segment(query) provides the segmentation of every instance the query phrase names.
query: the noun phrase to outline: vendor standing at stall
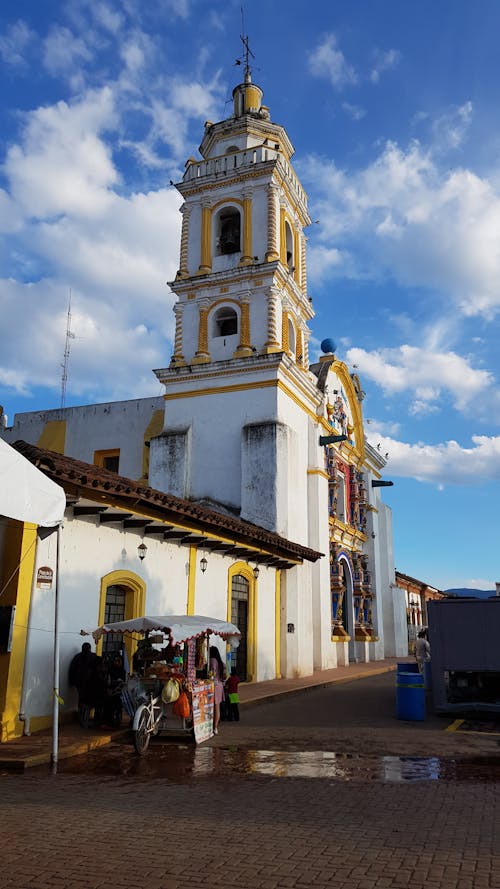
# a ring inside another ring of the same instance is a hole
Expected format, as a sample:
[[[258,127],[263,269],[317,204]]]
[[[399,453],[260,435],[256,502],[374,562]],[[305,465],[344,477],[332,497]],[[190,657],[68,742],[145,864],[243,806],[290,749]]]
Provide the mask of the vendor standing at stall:
[[[220,719],[220,705],[224,698],[224,692],[225,670],[224,665],[219,650],[216,646],[211,646],[209,652],[209,671],[213,674],[214,684],[214,734],[218,735],[218,726]]]

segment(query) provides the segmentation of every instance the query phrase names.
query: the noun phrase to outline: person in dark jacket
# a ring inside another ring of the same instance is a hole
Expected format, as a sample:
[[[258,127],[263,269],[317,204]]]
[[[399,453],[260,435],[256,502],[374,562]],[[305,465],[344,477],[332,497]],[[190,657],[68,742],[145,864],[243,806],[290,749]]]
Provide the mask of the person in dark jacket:
[[[68,676],[69,684],[77,689],[78,695],[78,711],[81,724],[86,727],[90,719],[90,710],[95,709],[98,713],[102,706],[101,658],[92,652],[90,643],[84,642],[80,653],[74,656],[70,664]]]

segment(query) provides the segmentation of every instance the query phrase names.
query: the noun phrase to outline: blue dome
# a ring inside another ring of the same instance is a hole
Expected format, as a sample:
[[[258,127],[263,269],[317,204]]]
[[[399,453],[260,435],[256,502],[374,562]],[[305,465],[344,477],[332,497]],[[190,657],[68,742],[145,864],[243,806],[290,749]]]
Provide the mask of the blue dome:
[[[322,352],[326,354],[329,353],[335,353],[336,345],[333,339],[327,338],[321,342],[320,347]]]

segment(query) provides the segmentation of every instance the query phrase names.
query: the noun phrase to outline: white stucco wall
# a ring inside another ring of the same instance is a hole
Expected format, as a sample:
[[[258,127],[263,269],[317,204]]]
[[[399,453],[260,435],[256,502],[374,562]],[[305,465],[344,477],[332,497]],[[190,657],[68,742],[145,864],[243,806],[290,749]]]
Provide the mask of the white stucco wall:
[[[80,634],[80,629],[93,630],[98,624],[101,579],[113,571],[128,571],[146,583],[146,614],[184,614],[187,608],[189,564],[189,548],[147,537],[147,555],[143,563],[138,558],[137,547],[141,540],[141,535],[109,525],[98,526],[94,519],[67,518],[61,532],[59,599],[61,694],[64,700],[63,711],[76,708],[76,691],[68,687],[67,676],[70,661],[85,640]],[[49,590],[39,589],[33,585],[25,663],[24,695],[19,707],[29,718],[50,715],[52,704],[51,694],[53,670],[54,616],[54,588]],[[257,587],[257,637],[258,641],[257,678],[261,680],[273,678],[275,673],[274,635],[275,618],[274,607],[275,569],[261,567]],[[199,568],[200,552],[197,557],[197,567],[194,611],[226,620],[228,605],[228,572],[233,562],[230,557],[219,554],[208,554],[208,566],[204,575]],[[56,533],[38,543],[34,578],[40,565],[56,568]]]
[[[37,444],[45,428],[47,423],[63,421],[66,425],[64,453],[77,459],[93,464],[94,451],[120,449],[119,471],[121,475],[134,479],[140,478],[142,474],[144,441],[144,434],[155,412],[163,410],[164,404],[162,396],[156,397],[43,411],[15,414],[14,425],[3,432],[2,437],[10,444],[20,439],[32,444]],[[152,389],[154,384],[152,376]]]

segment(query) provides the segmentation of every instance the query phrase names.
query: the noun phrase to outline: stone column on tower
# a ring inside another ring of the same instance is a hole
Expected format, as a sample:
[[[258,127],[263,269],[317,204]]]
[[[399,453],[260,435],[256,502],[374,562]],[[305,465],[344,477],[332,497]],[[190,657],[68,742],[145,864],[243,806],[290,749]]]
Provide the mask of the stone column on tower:
[[[210,202],[203,200],[202,207],[201,234],[201,256],[199,270],[199,274],[205,274],[210,273],[212,269],[211,246],[211,232],[212,212]]]
[[[201,300],[199,307],[198,349],[193,360],[193,364],[199,364],[208,363],[210,360],[210,355],[208,347],[208,318],[209,304],[208,300]]]
[[[182,353],[183,331],[183,319],[184,305],[178,302],[174,304],[173,309],[175,316],[176,325],[175,329],[174,352],[171,361],[171,366],[178,366],[186,364]]]
[[[264,349],[266,353],[276,352],[280,351],[280,343],[278,339],[278,310],[280,293],[277,287],[273,286],[269,288],[268,297],[268,316],[267,320],[268,326],[268,331],[267,340]]]
[[[300,239],[300,255],[301,259],[300,264],[300,286],[303,294],[306,295],[307,293],[307,279],[306,256],[306,243],[307,243],[305,235],[301,232]]]
[[[279,257],[277,241],[277,211],[278,189],[274,183],[270,183],[267,190],[268,197],[267,216],[267,250],[265,255],[266,261],[271,262],[276,261]]]
[[[240,264],[248,264],[253,261],[252,244],[252,189],[245,189],[242,194],[243,200],[243,249]]]
[[[180,263],[176,278],[183,278],[188,277],[189,273],[188,268],[188,250],[190,207],[184,203],[180,209],[182,216],[181,242],[180,247]]]
[[[287,256],[286,233],[286,202],[284,197],[280,197],[280,253],[279,257],[283,265],[287,266]]]
[[[241,312],[240,335],[240,340],[238,348],[234,354],[235,358],[246,357],[252,354],[250,327],[250,301],[249,294],[247,294],[240,299]]]

